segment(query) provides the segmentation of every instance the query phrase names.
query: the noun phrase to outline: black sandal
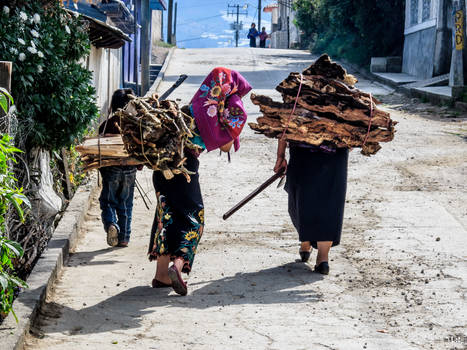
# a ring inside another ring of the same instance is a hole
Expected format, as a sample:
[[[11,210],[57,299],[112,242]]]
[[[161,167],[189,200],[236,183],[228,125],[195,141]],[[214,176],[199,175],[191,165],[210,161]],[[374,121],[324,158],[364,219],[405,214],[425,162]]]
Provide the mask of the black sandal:
[[[321,274],[326,275],[330,274],[329,273],[329,266],[328,262],[324,261],[325,262],[321,262],[319,265],[315,265],[314,271]]]
[[[171,284],[167,284],[158,280],[154,278],[152,281],[152,288],[168,288],[173,286]]]
[[[303,251],[299,250],[299,254],[301,258],[302,263],[303,262],[307,262],[309,259],[311,255],[311,251]]]

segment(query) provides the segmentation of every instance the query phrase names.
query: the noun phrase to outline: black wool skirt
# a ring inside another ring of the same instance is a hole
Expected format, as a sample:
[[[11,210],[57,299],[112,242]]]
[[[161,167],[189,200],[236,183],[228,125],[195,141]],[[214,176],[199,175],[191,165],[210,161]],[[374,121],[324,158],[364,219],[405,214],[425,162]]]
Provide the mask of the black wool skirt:
[[[334,247],[340,243],[345,203],[347,181],[348,149],[337,149],[335,153],[326,153],[299,146],[290,146],[290,159],[287,171],[287,179],[285,188],[288,193],[288,208],[291,219],[298,233],[300,242],[309,241],[315,249],[318,241],[332,241]]]

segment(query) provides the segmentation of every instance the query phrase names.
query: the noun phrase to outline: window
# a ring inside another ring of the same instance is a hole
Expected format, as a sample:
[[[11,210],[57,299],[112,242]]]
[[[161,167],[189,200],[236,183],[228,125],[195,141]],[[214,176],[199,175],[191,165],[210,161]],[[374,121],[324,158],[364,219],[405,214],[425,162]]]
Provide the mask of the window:
[[[431,17],[431,0],[423,0],[422,17],[422,22],[424,22],[430,19]]]
[[[418,11],[419,1],[417,0],[410,0],[410,23],[411,25],[415,25],[418,24]]]

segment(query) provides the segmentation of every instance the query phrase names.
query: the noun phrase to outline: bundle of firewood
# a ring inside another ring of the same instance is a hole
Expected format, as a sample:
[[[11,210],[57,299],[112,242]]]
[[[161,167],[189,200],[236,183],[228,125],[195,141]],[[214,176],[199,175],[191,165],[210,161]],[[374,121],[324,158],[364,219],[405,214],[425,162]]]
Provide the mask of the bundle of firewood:
[[[120,109],[116,113],[120,118],[119,126],[121,135],[110,137],[101,137],[88,140],[76,149],[84,156],[85,170],[114,165],[131,165],[144,164],[154,170],[161,171],[166,179],[171,179],[177,174],[183,174],[189,182],[191,172],[184,167],[186,159],[184,155],[185,149],[192,149],[197,152],[200,147],[192,143],[189,138],[193,136],[192,132],[195,127],[194,120],[186,109],[182,111],[176,102],[167,100],[160,101],[155,97],[141,98],[133,97],[124,109]]]
[[[113,135],[111,136],[87,138],[82,144],[76,146],[76,150],[80,153],[83,164],[84,171],[88,171],[107,166],[127,166],[145,164],[137,159],[130,157],[129,153],[125,150],[124,144],[121,135]]]
[[[282,94],[283,102],[277,102],[266,96],[252,94],[251,99],[253,103],[259,106],[263,116],[258,118],[256,123],[248,123],[252,129],[271,138],[280,138],[286,129],[285,139],[289,141],[302,142],[316,146],[325,145],[333,145],[339,148],[351,148],[358,147],[362,148],[362,154],[369,155],[375,154],[381,147],[378,143],[391,141],[394,136],[396,122],[390,119],[390,114],[375,107],[380,102],[369,94],[358,90],[353,85],[358,81],[338,64],[331,62],[329,55],[323,55],[300,75],[299,73],[292,73],[275,88]],[[296,111],[292,114],[294,104],[297,99]]]

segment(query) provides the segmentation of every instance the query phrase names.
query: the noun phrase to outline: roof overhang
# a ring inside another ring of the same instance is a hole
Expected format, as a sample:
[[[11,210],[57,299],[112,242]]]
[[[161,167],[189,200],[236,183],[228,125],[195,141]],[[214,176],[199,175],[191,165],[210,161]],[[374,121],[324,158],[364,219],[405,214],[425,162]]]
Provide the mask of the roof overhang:
[[[278,4],[273,4],[269,5],[263,8],[263,12],[272,12],[276,9],[278,8]]]
[[[125,43],[125,41],[130,42],[132,41],[131,38],[122,31],[115,27],[98,20],[94,18],[90,17],[84,15],[83,17],[89,22],[89,37],[92,44],[97,48],[103,48],[118,49],[122,47]]]
[[[98,48],[103,48],[118,49],[122,47],[125,43],[125,41],[130,42],[133,40],[121,30],[97,19],[83,14],[78,12],[70,11],[72,10],[67,9],[68,12],[79,15],[86,21],[89,23],[89,29],[88,34],[92,45]]]
[[[104,3],[104,2],[97,3],[95,6],[106,15],[112,22],[112,24],[126,33],[133,34],[135,29],[135,23],[134,18],[130,11],[122,0],[109,0]]]

